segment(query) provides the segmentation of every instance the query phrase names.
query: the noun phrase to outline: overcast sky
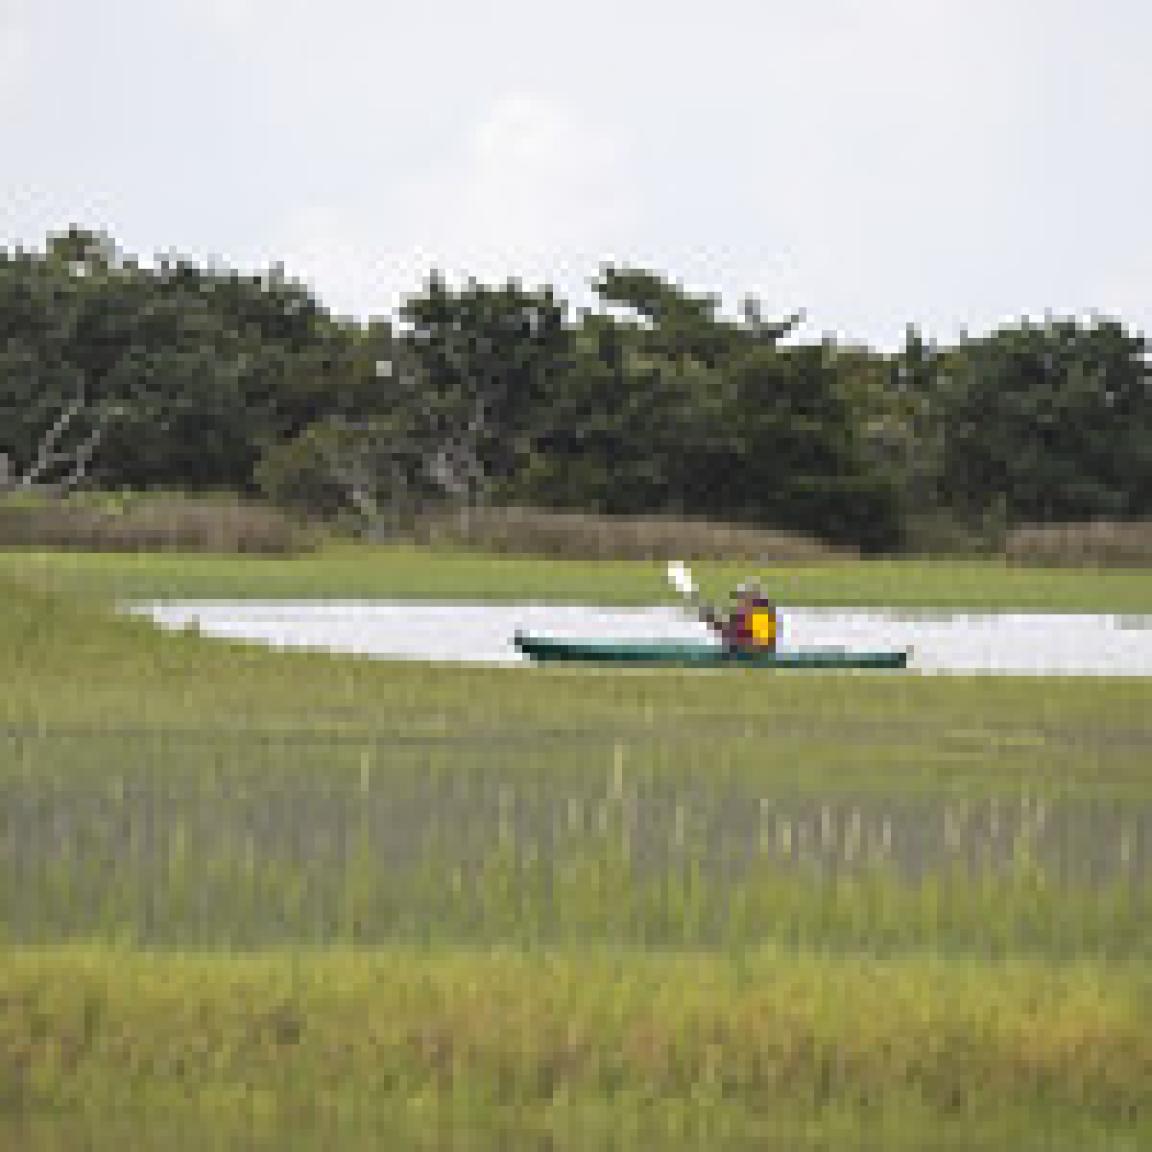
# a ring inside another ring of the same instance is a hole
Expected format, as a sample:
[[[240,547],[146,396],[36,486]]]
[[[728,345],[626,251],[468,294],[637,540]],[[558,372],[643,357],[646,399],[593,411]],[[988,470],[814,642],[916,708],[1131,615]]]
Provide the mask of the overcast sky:
[[[806,309],[810,331],[891,346],[911,321],[944,340],[1026,314],[1106,312],[1152,334],[1152,1],[1130,0],[590,0],[562,5],[535,0],[323,0],[0,0],[0,243],[40,246],[46,233],[76,222],[110,231],[125,250],[149,257],[162,249],[257,270],[279,260],[341,314],[389,313],[434,265],[456,275],[548,281],[579,302],[603,260],[642,264],[735,302],[752,291],[772,310]]]

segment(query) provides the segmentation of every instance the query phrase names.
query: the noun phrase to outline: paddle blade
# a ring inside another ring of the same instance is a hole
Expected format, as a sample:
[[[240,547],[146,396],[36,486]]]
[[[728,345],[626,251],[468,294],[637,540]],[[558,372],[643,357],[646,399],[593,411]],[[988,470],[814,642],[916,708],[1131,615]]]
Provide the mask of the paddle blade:
[[[667,571],[668,579],[671,585],[684,596],[694,596],[697,590],[691,574],[682,561],[674,561],[669,563]]]

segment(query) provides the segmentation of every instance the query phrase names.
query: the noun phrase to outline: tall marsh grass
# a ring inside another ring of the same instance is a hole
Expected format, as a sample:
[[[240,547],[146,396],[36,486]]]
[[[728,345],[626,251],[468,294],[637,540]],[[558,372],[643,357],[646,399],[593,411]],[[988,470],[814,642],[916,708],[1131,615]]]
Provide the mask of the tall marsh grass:
[[[564,559],[667,560],[670,556],[699,560],[727,560],[769,565],[816,563],[849,560],[859,555],[854,549],[830,545],[814,537],[786,531],[671,516],[623,516],[514,507],[492,507],[426,517],[413,527],[412,534],[416,542],[457,548],[462,547],[499,554],[519,554]]]
[[[816,783],[804,787],[724,757],[725,745],[675,750],[664,740],[600,743],[561,737],[545,749],[508,739],[362,739],[251,732],[43,732],[29,729],[0,734],[0,930],[10,943],[51,943],[78,939],[129,940],[147,946],[222,947],[415,941],[727,948],[776,943],[878,952],[907,948],[1001,956],[1018,952],[1064,958],[1152,959],[1152,798],[1108,799],[1085,787],[1002,793],[975,787],[917,794]]]
[[[1004,554],[1011,562],[1047,566],[1152,568],[1152,521],[1110,522],[1111,521],[1025,526],[1009,532],[1004,545]]]
[[[301,524],[275,508],[226,496],[195,496],[175,494],[81,494],[59,499],[34,496],[11,496],[0,499],[0,548],[45,548],[86,551],[136,552],[170,551],[187,552],[290,554],[309,548],[314,540]]]
[[[1147,974],[1133,971],[1104,984],[1093,967],[1061,971],[1028,961],[997,969],[961,961],[846,957],[766,949],[738,957],[713,953],[645,954],[623,951],[406,950],[360,952],[162,955],[90,948],[13,951],[0,966],[0,1066],[8,1109],[69,1111],[86,1117],[189,1113],[259,1125],[282,1111],[289,1127],[325,1116],[381,1123],[397,1138],[397,1102],[426,1139],[500,1148],[498,1119],[516,1116],[516,1147],[534,1130],[541,1146],[691,1146],[805,1147],[937,1147],[950,1136],[958,1147],[1049,1147],[1051,1138],[1074,1135],[1078,1147],[1131,1147],[1151,1122],[1152,1022]]]

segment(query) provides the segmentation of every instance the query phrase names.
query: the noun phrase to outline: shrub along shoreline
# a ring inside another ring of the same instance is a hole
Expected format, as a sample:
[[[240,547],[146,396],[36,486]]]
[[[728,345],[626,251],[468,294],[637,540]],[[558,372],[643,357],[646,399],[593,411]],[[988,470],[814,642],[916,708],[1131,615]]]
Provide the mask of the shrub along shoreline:
[[[849,545],[838,545],[798,532],[680,516],[628,516],[509,506],[436,511],[413,519],[376,544],[538,559],[607,562],[683,560],[797,566],[860,562],[860,550]],[[288,513],[272,505],[227,493],[193,495],[176,492],[76,493],[62,500],[34,493],[0,496],[0,549],[58,549],[72,552],[264,554],[285,556],[310,552],[327,542],[353,545],[359,534],[339,518],[325,522]],[[1009,565],[1079,568],[1152,568],[1152,521],[1099,521],[1019,526],[1005,533],[1000,541],[978,541],[873,555],[873,561],[1004,562]]]

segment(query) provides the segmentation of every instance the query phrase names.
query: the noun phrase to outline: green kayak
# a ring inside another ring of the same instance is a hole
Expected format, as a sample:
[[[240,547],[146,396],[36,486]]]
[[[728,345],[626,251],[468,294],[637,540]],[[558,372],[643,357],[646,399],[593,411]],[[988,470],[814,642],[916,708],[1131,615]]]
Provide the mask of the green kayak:
[[[750,651],[733,651],[716,644],[705,643],[645,641],[582,641],[530,636],[519,632],[513,637],[516,648],[533,660],[681,666],[745,666],[786,669],[823,669],[834,668],[895,669],[907,667],[908,651],[863,652],[829,648],[804,650]]]

